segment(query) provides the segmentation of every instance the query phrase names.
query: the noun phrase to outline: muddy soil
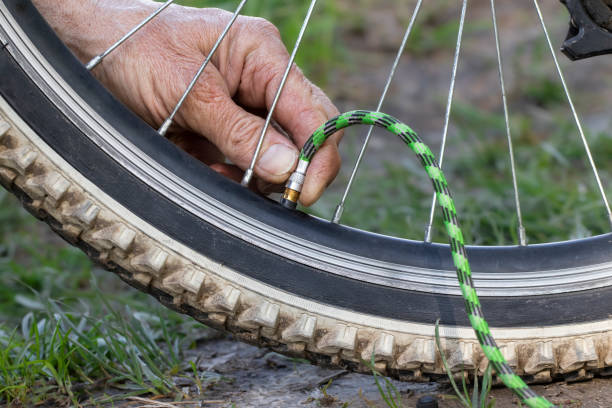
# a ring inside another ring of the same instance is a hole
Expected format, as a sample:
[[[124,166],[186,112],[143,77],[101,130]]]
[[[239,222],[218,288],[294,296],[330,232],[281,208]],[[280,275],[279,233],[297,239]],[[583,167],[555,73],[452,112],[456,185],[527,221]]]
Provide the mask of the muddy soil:
[[[236,341],[219,333],[189,353],[191,359],[198,364],[204,378],[201,391],[193,382],[177,377],[176,382],[188,397],[180,403],[157,400],[158,407],[214,407],[290,408],[295,407],[313,408],[318,407],[384,408],[388,406],[383,399],[372,376],[319,367]],[[534,390],[564,408],[612,408],[612,379],[596,378],[587,382],[570,384],[558,383],[535,386]],[[418,400],[425,396],[432,396],[437,399],[440,408],[452,408],[461,406],[453,396],[451,388],[447,384],[402,382],[387,379],[399,392],[400,407],[407,408],[415,407]],[[490,395],[496,400],[495,408],[509,408],[519,406],[516,397],[507,389],[496,387]],[[156,407],[155,403],[141,400],[135,400],[119,405],[125,407],[148,406]],[[380,383],[385,387],[385,380],[380,378]]]

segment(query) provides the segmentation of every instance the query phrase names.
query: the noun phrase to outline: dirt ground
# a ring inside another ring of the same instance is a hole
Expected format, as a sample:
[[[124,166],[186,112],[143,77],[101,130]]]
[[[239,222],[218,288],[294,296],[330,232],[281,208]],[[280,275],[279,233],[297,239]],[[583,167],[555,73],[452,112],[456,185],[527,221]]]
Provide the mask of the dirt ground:
[[[380,408],[387,407],[379,392],[372,376],[314,366],[305,362],[298,361],[255,347],[237,342],[220,333],[190,352],[193,361],[197,361],[200,369],[209,373],[204,383],[203,391],[199,392],[196,386],[189,382],[182,382],[183,392],[190,397],[179,404],[168,401],[164,408],[181,407],[229,407],[278,408],[301,407],[308,408],[323,407]],[[534,390],[560,406],[567,408],[612,408],[612,379],[596,378],[590,381],[579,383],[557,383],[535,386]],[[390,380],[400,393],[402,408],[415,408],[418,399],[427,395],[437,397],[440,408],[452,408],[461,406],[452,396],[452,389],[446,385],[434,383],[413,383]],[[492,390],[491,396],[496,400],[495,408],[518,407],[517,399],[509,390],[499,387]],[[143,400],[134,400],[121,405],[125,407],[147,406]]]

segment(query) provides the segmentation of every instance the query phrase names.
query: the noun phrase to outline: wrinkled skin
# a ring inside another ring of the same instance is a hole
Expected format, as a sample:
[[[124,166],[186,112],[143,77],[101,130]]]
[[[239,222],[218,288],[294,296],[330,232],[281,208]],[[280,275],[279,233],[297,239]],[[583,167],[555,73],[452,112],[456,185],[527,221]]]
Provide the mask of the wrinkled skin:
[[[264,19],[240,16],[217,51],[194,89],[177,115],[170,139],[193,155],[228,177],[239,180],[251,160],[264,120],[256,112],[265,114],[272,102],[289,58],[276,27]],[[231,17],[231,13],[217,9],[197,9],[172,5],[96,67],[92,73],[130,108],[155,128],[159,127],[169,114]],[[271,191],[286,180],[296,165],[299,149],[315,129],[338,112],[327,96],[294,66],[275,112],[274,119],[293,139],[286,138],[279,129],[269,128],[255,171],[259,190]],[[42,14],[81,61],[86,62],[105,49],[154,10],[159,4],[144,0],[33,0]],[[338,172],[340,159],[337,148],[340,135],[336,136],[321,149],[310,166],[301,198],[302,204],[309,205],[316,201]],[[232,164],[226,164],[226,157]]]

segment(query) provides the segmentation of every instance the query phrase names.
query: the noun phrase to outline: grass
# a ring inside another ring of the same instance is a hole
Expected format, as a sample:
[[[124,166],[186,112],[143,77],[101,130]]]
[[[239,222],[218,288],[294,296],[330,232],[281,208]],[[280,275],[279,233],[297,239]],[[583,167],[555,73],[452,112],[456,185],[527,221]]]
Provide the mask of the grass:
[[[447,0],[437,0],[431,4],[419,14],[420,24],[415,25],[411,34],[411,39],[407,47],[408,52],[414,56],[427,56],[446,51],[451,52],[455,47],[457,35],[459,27],[458,17],[461,11],[461,4],[458,2],[450,2]],[[470,21],[464,28],[464,35],[481,33],[484,29],[488,28],[489,20],[483,20],[481,21]]]
[[[444,395],[443,399],[456,400],[462,407],[469,408],[495,408],[496,400],[490,395],[493,381],[492,372],[492,366],[488,364],[480,379],[478,373],[478,368],[475,369],[471,380],[471,393],[466,379],[468,375],[463,369],[458,373],[452,373],[441,344],[441,339],[439,333],[439,322],[437,321],[435,325],[435,340],[437,349],[454,395]],[[390,408],[408,408],[403,404],[400,392],[390,380],[379,373],[375,367],[375,353],[373,352],[370,361],[361,360],[363,364],[370,369],[381,397],[386,406]],[[457,384],[455,379],[458,375],[461,379],[461,389]]]
[[[70,400],[75,406],[85,398],[98,403],[111,401],[114,397],[104,395],[96,397],[89,393],[105,386],[123,391],[118,395],[122,399],[129,395],[152,394],[167,395],[179,392],[172,379],[172,375],[179,375],[187,368],[181,367],[179,338],[169,336],[173,325],[158,316],[132,312],[127,306],[124,310],[111,308],[102,295],[99,300],[107,306],[106,316],[84,313],[64,308],[60,303],[50,300],[41,304],[40,310],[30,312],[24,316],[18,329],[5,328],[0,334],[0,342],[4,349],[0,357],[0,370],[4,388],[0,390],[0,395],[9,403],[16,401],[26,404],[34,404],[51,400],[63,401]]]
[[[135,395],[163,395],[171,399],[188,399],[194,397],[184,393],[175,383],[176,379],[187,377],[197,384],[220,380],[219,376],[193,371],[193,363],[185,353],[208,331],[196,322],[164,308],[145,295],[129,289],[111,274],[95,269],[87,257],[78,250],[46,237],[47,227],[37,222],[16,204],[15,199],[3,190],[0,194],[0,245],[2,256],[0,260],[0,403],[15,406],[30,406],[43,403],[60,406],[84,404],[97,405],[120,401]]]
[[[376,386],[381,397],[385,404],[390,408],[403,408],[403,405],[401,401],[401,394],[397,388],[389,379],[389,378],[382,375],[378,372],[375,366],[375,353],[373,350],[370,362],[362,360],[362,363],[371,370]]]
[[[464,408],[495,408],[495,399],[490,396],[492,381],[492,367],[489,362],[482,376],[482,380],[479,379],[478,372],[478,368],[475,368],[472,379],[472,391],[471,396],[466,381],[466,374],[463,369],[459,374],[461,381],[462,388],[460,390],[455,381],[455,376],[452,372],[447,361],[444,351],[441,345],[441,341],[439,333],[439,321],[436,321],[435,328],[435,340],[437,349],[442,361],[442,363],[450,383],[455,394],[454,396]]]
[[[471,380],[471,393],[466,379],[468,375],[463,369],[458,373],[453,373],[450,368],[443,350],[439,333],[439,322],[437,321],[435,325],[435,340],[437,349],[454,395],[444,395],[443,398],[457,401],[462,407],[469,408],[495,408],[496,400],[490,395],[493,381],[492,370],[492,366],[488,364],[480,379],[478,373],[478,368],[475,369]],[[375,363],[375,353],[373,352],[370,361],[362,361],[371,371],[380,395],[386,406],[390,408],[407,408],[402,402],[401,394],[395,385],[386,377],[382,375],[376,370]],[[455,380],[457,376],[461,377],[461,389],[457,384]]]

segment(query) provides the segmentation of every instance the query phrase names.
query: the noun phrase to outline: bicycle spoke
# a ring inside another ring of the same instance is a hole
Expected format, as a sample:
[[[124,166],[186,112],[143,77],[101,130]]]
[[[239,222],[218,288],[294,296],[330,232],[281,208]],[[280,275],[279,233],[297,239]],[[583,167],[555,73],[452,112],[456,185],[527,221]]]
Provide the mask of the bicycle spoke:
[[[442,169],[449,124],[457,72],[458,66],[466,13],[467,7],[467,0],[463,0],[460,21],[457,38],[450,84],[447,102],[441,147],[439,155],[439,165]],[[425,231],[425,242],[431,242],[431,234],[437,199],[435,192],[433,195],[428,224]]]
[[[303,22],[284,73],[270,108],[264,125],[260,134],[256,148],[251,160],[249,167],[246,171],[241,182],[242,186],[248,186],[253,176],[253,170],[256,164],[267,130],[269,126],[277,104],[293,64],[296,55],[300,45],[307,26],[317,1],[318,0],[311,0],[309,7]]]
[[[576,110],[561,68],[558,60],[547,29],[539,4],[537,0],[533,0],[538,16],[554,62],[567,99],[570,107],[587,155],[590,164],[599,189],[610,224],[612,228],[612,212],[601,181],[597,167],[592,156],[588,142],[584,133],[582,125]]]
[[[199,78],[212,58],[218,47],[229,31],[231,27],[239,15],[247,0],[242,0],[239,4],[234,12],[232,17],[220,35],[206,58],[196,73],[172,112],[159,129],[158,133],[164,137],[173,122],[175,116],[196,84]]]
[[[526,234],[522,218],[517,180],[513,146],[510,127],[508,107],[503,69],[502,59],[499,35],[495,6],[495,0],[491,0],[491,8],[495,41],[497,54],[498,68],[502,98],[506,130],[511,168],[512,179],[513,183],[515,204],[518,222],[518,232],[519,244],[524,247],[527,243]]]
[[[399,48],[389,74],[384,88],[375,111],[380,111],[386,97],[387,93],[404,50],[411,32],[422,3],[422,0],[418,0]],[[374,126],[370,126],[360,152],[352,170],[351,175],[343,193],[340,203],[336,207],[332,220],[333,223],[338,223],[344,210],[344,205],[355,178],[356,174],[361,163],[368,145]]]
[[[89,70],[91,70],[99,64],[106,57],[138,31],[174,2],[176,0],[168,0],[162,5],[154,12],[146,18],[105,51],[95,57],[87,63],[86,68]]]

